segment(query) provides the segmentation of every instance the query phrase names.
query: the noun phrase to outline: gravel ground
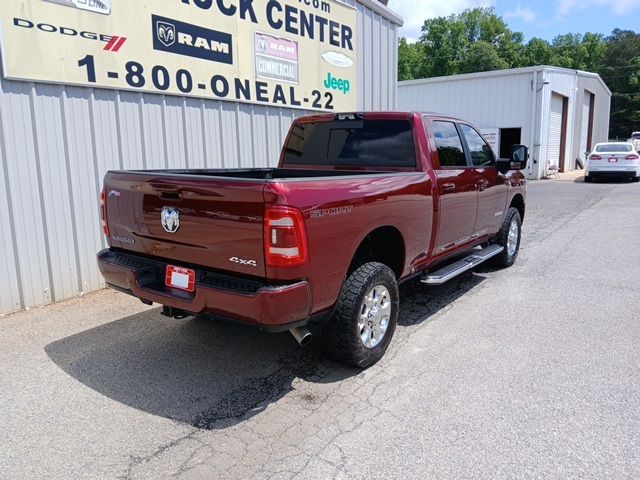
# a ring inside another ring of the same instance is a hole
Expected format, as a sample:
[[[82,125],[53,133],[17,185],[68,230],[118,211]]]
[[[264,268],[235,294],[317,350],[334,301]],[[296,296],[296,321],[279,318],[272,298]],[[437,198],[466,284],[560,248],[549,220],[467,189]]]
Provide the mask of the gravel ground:
[[[220,324],[204,319],[170,320],[126,295],[103,291],[70,301],[0,318],[0,478],[262,478],[416,479],[471,478],[640,478],[640,314],[640,185],[625,183],[585,184],[574,177],[531,183],[521,256],[514,267],[501,272],[482,267],[441,287],[429,289],[413,282],[403,286],[399,329],[384,361],[363,373],[323,360],[315,349],[299,349],[289,334],[270,335],[239,326]]]

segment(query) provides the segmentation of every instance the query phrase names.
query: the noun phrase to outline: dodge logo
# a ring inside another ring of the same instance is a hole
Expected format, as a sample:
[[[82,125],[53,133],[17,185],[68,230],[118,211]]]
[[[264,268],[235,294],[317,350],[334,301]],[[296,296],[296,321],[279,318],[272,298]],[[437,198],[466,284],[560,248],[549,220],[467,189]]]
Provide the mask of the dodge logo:
[[[168,207],[163,207],[161,215],[161,223],[165,231],[169,233],[173,234],[177,232],[180,226],[180,216],[179,212],[176,208]]]
[[[158,40],[165,46],[168,47],[174,44],[176,40],[176,29],[175,25],[162,21],[158,21],[156,25],[156,32]]]

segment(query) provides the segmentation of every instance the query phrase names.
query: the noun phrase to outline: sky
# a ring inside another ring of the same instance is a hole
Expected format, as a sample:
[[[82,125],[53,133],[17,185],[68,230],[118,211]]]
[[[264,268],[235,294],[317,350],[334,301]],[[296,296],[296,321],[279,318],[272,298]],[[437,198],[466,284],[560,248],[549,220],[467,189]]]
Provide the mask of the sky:
[[[557,35],[567,33],[584,33],[588,31],[607,35],[615,28],[627,29],[640,31],[638,19],[640,15],[640,0],[538,0],[537,2],[519,1],[512,2],[500,0],[389,0],[389,7],[405,19],[405,25],[399,34],[413,41],[419,38],[424,19],[458,13],[467,8],[494,6],[497,12],[507,23],[512,30],[524,32],[526,40],[536,36],[550,41]]]

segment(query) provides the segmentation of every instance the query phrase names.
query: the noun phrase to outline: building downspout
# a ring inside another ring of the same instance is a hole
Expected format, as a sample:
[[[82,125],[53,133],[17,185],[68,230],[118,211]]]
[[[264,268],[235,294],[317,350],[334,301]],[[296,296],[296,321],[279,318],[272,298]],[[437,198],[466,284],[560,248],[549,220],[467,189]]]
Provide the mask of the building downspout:
[[[542,116],[542,103],[544,85],[540,86],[540,82],[544,76],[544,68],[533,72],[532,77],[532,109],[531,107],[532,143],[531,162],[529,179],[540,179],[542,176],[542,170],[545,166],[541,160],[542,144],[542,131],[544,123]],[[542,78],[538,78],[540,73],[543,73]]]

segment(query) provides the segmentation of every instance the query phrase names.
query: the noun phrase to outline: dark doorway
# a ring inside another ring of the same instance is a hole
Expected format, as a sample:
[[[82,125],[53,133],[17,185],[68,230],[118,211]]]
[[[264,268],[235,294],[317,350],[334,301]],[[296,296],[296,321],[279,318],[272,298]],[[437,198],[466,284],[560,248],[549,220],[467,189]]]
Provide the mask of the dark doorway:
[[[499,151],[500,158],[510,158],[511,154],[511,146],[521,144],[521,128],[505,128],[500,130],[500,153]]]
[[[587,147],[586,151],[590,152],[593,147],[593,128],[594,122],[595,100],[595,94],[591,93],[590,94],[589,119],[588,130]]]
[[[561,172],[565,172],[565,162],[566,144],[567,138],[566,138],[568,122],[568,97],[563,97],[563,103],[561,139],[560,149],[559,170]]]

